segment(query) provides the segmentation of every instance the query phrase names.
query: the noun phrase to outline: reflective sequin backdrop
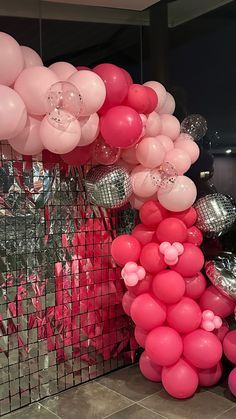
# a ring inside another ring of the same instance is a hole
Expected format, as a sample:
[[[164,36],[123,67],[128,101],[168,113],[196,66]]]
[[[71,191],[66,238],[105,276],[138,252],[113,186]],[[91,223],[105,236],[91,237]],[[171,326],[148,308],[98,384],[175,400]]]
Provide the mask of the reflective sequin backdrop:
[[[24,159],[11,150],[10,146],[1,142],[0,179],[0,355],[0,415],[101,375],[131,362],[135,358],[136,346],[132,336],[132,326],[123,312],[121,304],[123,286],[120,276],[120,269],[113,264],[110,255],[110,244],[117,231],[122,234],[132,228],[135,216],[134,212],[111,213],[87,204],[83,186],[83,170],[71,169],[47,155],[41,156],[34,160],[30,158]]]

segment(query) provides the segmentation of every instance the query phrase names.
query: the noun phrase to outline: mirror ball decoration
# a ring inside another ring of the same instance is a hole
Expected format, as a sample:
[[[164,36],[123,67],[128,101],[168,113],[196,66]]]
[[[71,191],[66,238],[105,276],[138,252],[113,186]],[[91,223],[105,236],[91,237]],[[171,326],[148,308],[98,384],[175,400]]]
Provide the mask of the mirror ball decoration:
[[[219,193],[215,193],[213,194],[207,195],[197,200],[194,207],[197,212],[198,218],[196,223],[196,227],[197,227],[202,231],[205,236],[210,238],[214,237],[218,237],[224,234],[230,230],[236,219],[236,209],[232,201],[229,197]]]
[[[204,137],[207,131],[207,122],[204,117],[198,114],[193,114],[188,116],[182,121],[181,126],[181,133],[185,133],[188,134],[193,137],[194,140],[197,141]]]
[[[222,252],[222,253],[210,261],[206,262],[205,266],[205,270],[208,277],[214,286],[222,293],[227,296],[232,298],[232,299],[236,300],[236,255],[230,252]]]
[[[87,193],[88,201],[93,204],[107,208],[113,209],[121,207],[127,203],[132,193],[132,188],[130,178],[128,171],[124,168],[119,166],[111,165],[113,166],[104,166],[100,165],[92,168],[87,174],[85,180],[85,188]]]

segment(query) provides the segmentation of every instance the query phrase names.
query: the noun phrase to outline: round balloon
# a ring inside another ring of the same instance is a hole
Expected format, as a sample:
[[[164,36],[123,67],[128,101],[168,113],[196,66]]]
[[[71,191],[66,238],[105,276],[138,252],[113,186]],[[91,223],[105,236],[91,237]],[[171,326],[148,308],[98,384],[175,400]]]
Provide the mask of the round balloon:
[[[122,306],[125,313],[129,316],[131,315],[131,307],[135,299],[135,297],[133,294],[128,291],[123,295],[122,302]]]
[[[93,72],[100,76],[104,83],[106,88],[106,98],[103,106],[106,110],[114,106],[121,104],[127,95],[128,91],[128,86],[125,75],[123,70],[117,66],[113,64],[108,63],[100,64],[93,68]]]
[[[236,368],[234,368],[229,375],[228,380],[229,390],[230,388],[231,393],[236,397]]]
[[[167,93],[165,87],[160,83],[156,81],[149,81],[144,83],[144,86],[147,86],[153,89],[157,95],[158,101],[155,111],[157,111],[157,112],[161,109],[164,104],[166,100]]]
[[[183,337],[183,341],[184,347],[183,354],[187,361],[188,361],[193,365],[198,368],[204,369],[209,368],[216,366],[221,359],[222,355],[222,347],[221,343],[217,337],[211,332],[205,331],[206,330],[197,329]]]
[[[217,384],[221,378],[222,377],[223,369],[222,364],[220,361],[218,364],[211,368],[205,369],[198,369],[198,373],[199,381],[200,386],[209,387]]]
[[[137,342],[142,348],[145,348],[145,344],[146,338],[149,332],[137,326],[136,326],[134,330],[134,335]]]
[[[207,284],[206,280],[204,276],[201,272],[197,272],[193,277],[186,277],[184,278],[185,282],[185,296],[186,296],[195,300],[197,300],[201,297],[204,292],[206,288]]]
[[[81,128],[81,137],[80,141],[79,146],[85,146],[90,144],[95,141],[99,133],[99,117],[97,113],[95,113],[91,115],[86,117],[81,117],[80,116],[79,121]]]
[[[176,218],[172,217],[169,217],[160,222],[160,223],[157,228],[156,233],[157,238],[160,243],[164,242],[166,241],[171,243],[178,242],[183,243],[186,241],[187,237],[187,229],[184,223],[180,220]]]
[[[156,243],[151,242],[147,244],[142,248],[140,256],[140,260],[141,264],[147,272],[151,273],[152,274],[156,274],[162,270],[166,268],[166,263],[164,262],[164,258],[159,249],[159,245]]]
[[[181,175],[188,171],[191,165],[191,160],[189,154],[185,151],[176,147],[166,153],[165,155],[164,162],[166,162],[170,164],[176,169],[178,174]]]
[[[195,200],[197,195],[196,187],[192,180],[185,176],[177,176],[174,184],[171,190],[159,189],[158,192],[158,199],[162,206],[167,209],[171,211],[177,212],[186,210],[191,207]]]
[[[144,377],[151,381],[157,382],[161,382],[161,377],[162,367],[157,365],[153,363],[152,362],[150,358],[147,354],[146,351],[144,351],[141,356],[139,362],[139,364],[140,370]]]
[[[202,251],[196,246],[190,243],[185,243],[183,245],[184,247],[184,251],[182,255],[180,255],[177,264],[171,268],[185,277],[192,277],[203,268],[204,262],[204,257]]]
[[[149,200],[142,205],[139,212],[139,216],[142,223],[147,226],[150,227],[156,228],[162,220],[168,217],[168,211],[157,202],[153,200]]]
[[[132,304],[131,311],[131,317],[134,322],[138,327],[143,329],[149,331],[163,324],[166,318],[166,306],[159,300],[148,293],[144,293],[136,297]]]
[[[175,101],[173,96],[168,92],[167,91],[166,99],[164,104],[160,110],[159,109],[159,114],[173,114],[175,110]]]
[[[215,313],[214,314],[223,318],[227,317],[234,312],[235,303],[233,300],[222,294],[217,290],[215,286],[211,285],[205,290],[200,299],[199,303],[202,310],[211,310]]]
[[[71,64],[66,62],[60,61],[61,62],[56,62],[49,66],[49,67],[58,77],[60,81],[64,81],[68,80],[69,77],[73,75],[71,74],[77,73],[77,69]]]
[[[196,392],[199,382],[198,375],[195,368],[183,359],[181,358],[173,365],[163,368],[162,373],[162,382],[163,386],[168,393],[173,397],[180,399],[185,399],[190,397]]]
[[[141,248],[141,246],[138,240],[134,237],[130,235],[123,235],[116,237],[113,241],[111,245],[111,254],[115,261],[118,265],[123,266],[128,262],[132,261],[133,262],[137,262],[140,256]]]
[[[182,354],[183,350],[183,345],[181,336],[173,329],[165,326],[161,326],[156,328],[149,333],[146,339],[145,345],[146,353],[150,357],[151,361],[158,365],[165,366],[171,365],[177,362],[180,358]]]
[[[135,226],[135,227],[132,231],[132,236],[133,236],[139,241],[142,246],[146,245],[148,243],[152,242],[155,235],[155,230],[148,227],[142,224],[139,224]]]
[[[138,165],[132,170],[131,175],[131,179],[132,187],[134,194],[142,198],[150,198],[156,193],[158,189],[158,185],[155,184],[152,179],[152,174],[151,169],[145,167],[141,165]]]
[[[23,101],[19,95],[12,89],[4,85],[0,85],[0,122],[1,120],[0,129],[0,140],[13,138],[20,134],[24,128],[26,124],[27,118],[27,114],[25,105]]]
[[[202,313],[200,308],[198,304],[192,299],[187,297],[183,297],[179,302],[168,307],[167,314],[167,321],[170,327],[172,327],[180,333],[183,334],[191,332],[199,327],[202,320]]]
[[[179,136],[180,132],[180,124],[178,120],[175,116],[167,114],[164,114],[160,116],[162,125],[161,134],[165,135],[169,137],[174,141]]]
[[[41,58],[37,52],[31,48],[26,46],[22,46],[20,47],[24,58],[24,68],[26,68],[36,66],[43,66],[43,63]]]
[[[175,147],[184,151],[188,154],[191,160],[191,164],[192,164],[196,162],[199,156],[200,152],[200,150],[198,146],[194,141],[190,139],[186,139],[184,136],[188,135],[186,134],[180,134],[180,135],[175,141]]]
[[[44,147],[41,141],[40,136],[40,127],[41,121],[39,118],[35,118],[29,115],[27,121],[25,128],[17,136],[13,138],[8,140],[13,149],[20,153],[24,155],[32,155],[34,156],[38,154],[42,151]]]
[[[160,141],[159,141],[154,137],[146,137],[141,140],[137,146],[136,151],[136,155],[137,159],[141,165],[142,164],[145,168],[154,168],[160,165],[163,161],[165,157],[166,151]]]
[[[230,330],[226,335],[223,341],[223,347],[224,353],[228,360],[232,362],[235,366],[236,364],[236,349],[235,351],[236,345],[236,330]]]
[[[167,304],[173,304],[178,302],[183,296],[185,292],[185,282],[182,276],[176,272],[169,270],[165,270],[160,272],[153,278],[152,286],[153,294],[157,297],[162,301]]]
[[[171,212],[169,216],[177,218],[184,222],[187,228],[188,228],[194,225],[197,219],[197,214],[196,210],[192,207],[190,207],[190,208],[184,211],[178,212]]]
[[[0,84],[8,86],[12,86],[18,76],[24,68],[24,58],[20,46],[14,38],[8,34],[0,31],[0,52],[1,50],[0,59]]]

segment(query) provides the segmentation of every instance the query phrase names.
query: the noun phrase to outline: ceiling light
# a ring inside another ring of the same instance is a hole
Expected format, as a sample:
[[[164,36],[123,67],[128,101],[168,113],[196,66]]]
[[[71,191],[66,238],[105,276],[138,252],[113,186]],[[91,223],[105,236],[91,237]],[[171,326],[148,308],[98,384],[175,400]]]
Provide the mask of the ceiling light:
[[[231,149],[227,149],[225,152],[227,154],[229,154],[233,151]]]

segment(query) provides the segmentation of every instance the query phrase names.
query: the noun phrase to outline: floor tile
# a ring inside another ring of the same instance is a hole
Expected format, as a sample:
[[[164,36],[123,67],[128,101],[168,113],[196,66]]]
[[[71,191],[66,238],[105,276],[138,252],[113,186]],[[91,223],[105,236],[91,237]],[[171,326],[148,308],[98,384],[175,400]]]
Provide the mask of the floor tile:
[[[73,419],[77,418],[82,419],[100,419],[128,406],[133,403],[126,398],[106,388],[95,382],[91,382],[66,391],[56,396],[43,400],[41,403],[63,419]]]
[[[102,377],[97,380],[101,384],[125,396],[134,401],[138,401],[163,389],[160,383],[155,383],[145,379],[140,372],[139,366],[137,365],[131,366],[133,367],[124,368]]]
[[[196,393],[192,398],[184,400],[179,400],[175,399],[170,396],[163,390],[155,395],[151,396],[140,402],[140,404],[155,411],[156,412],[170,419],[197,419],[201,418],[208,419],[212,419],[221,414],[225,411],[234,406],[233,402],[215,394],[207,391],[203,392]]]
[[[225,380],[218,385],[213,387],[209,388],[209,392],[210,391],[225,398],[234,402],[236,402],[236,397],[233,396],[228,387],[228,378],[225,379]]]
[[[221,415],[216,418],[218,419],[235,419],[236,417],[236,407],[234,408],[233,408],[225,412]]]
[[[152,413],[151,411],[136,404],[133,405],[109,416],[109,419],[154,419],[163,418],[156,413]]]
[[[56,415],[50,412],[45,408],[39,404],[35,403],[31,405],[24,408],[22,408],[4,416],[4,419],[16,419],[14,418],[21,419],[56,419],[57,417]]]

